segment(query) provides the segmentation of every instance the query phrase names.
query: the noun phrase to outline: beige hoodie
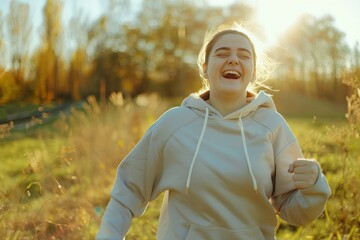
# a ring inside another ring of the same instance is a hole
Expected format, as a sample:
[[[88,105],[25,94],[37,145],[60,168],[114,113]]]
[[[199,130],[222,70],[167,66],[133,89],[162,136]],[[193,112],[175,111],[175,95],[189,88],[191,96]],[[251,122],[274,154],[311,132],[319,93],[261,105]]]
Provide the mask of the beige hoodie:
[[[222,116],[219,112],[201,98],[194,94],[185,99],[181,106],[169,110],[158,119],[119,166],[110,201],[102,220],[97,239],[122,239],[128,231],[133,217],[142,215],[148,203],[156,198],[160,193],[165,192],[156,239],[166,240],[271,239],[276,239],[275,230],[277,222],[276,213],[292,225],[304,225],[319,217],[330,194],[329,186],[324,175],[320,174],[314,186],[305,190],[296,190],[293,184],[292,175],[288,171],[290,163],[303,155],[296,139],[283,118],[276,110],[272,100],[266,93],[260,92],[253,100],[244,107],[226,116]]]

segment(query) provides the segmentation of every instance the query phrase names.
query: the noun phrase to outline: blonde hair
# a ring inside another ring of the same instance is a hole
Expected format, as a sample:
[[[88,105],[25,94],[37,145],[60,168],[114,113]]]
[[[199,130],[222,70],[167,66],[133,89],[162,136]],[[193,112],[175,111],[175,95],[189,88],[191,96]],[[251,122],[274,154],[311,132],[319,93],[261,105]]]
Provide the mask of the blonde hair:
[[[260,88],[271,89],[266,83],[271,73],[274,69],[275,65],[272,59],[268,57],[264,50],[263,44],[248,30],[244,26],[236,23],[229,25],[225,24],[221,25],[215,29],[207,31],[205,35],[202,47],[198,55],[197,63],[198,65],[200,77],[202,78],[203,87],[198,93],[202,93],[209,90],[209,83],[205,72],[204,65],[207,65],[210,52],[218,39],[222,36],[226,34],[238,34],[245,37],[250,42],[252,49],[254,57],[254,71],[257,78],[248,85],[248,90],[252,92],[256,92]]]

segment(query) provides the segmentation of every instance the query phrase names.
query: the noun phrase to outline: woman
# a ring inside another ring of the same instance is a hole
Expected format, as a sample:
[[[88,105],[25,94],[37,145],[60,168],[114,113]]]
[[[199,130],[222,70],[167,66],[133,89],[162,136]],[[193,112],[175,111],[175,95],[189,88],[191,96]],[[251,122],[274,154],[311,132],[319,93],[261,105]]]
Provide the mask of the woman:
[[[192,94],[184,100],[181,106],[168,111],[153,124],[144,136],[119,166],[110,201],[103,217],[97,239],[122,239],[128,231],[133,217],[138,217],[144,212],[148,203],[156,198],[160,193],[165,192],[156,239],[164,240],[173,239],[209,240],[214,239],[276,239],[277,214],[292,225],[304,225],[316,219],[322,212],[330,193],[329,186],[316,161],[303,158],[298,142],[283,118],[276,110],[272,99],[263,91],[255,93],[252,88],[262,82],[260,75],[262,71],[259,52],[255,47],[255,41],[248,32],[236,26],[222,26],[206,36],[198,61],[201,76],[208,81],[209,89],[201,94]]]

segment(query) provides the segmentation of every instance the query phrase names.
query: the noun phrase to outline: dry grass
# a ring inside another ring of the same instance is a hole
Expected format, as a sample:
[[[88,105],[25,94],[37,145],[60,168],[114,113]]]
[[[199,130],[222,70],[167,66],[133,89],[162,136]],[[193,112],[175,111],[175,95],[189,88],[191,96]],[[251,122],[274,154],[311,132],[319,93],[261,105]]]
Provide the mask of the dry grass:
[[[2,190],[0,194],[0,235],[7,239],[93,239],[100,223],[102,213],[109,199],[109,192],[112,186],[117,166],[120,162],[142,136],[144,132],[166,109],[166,105],[155,95],[141,96],[135,101],[121,101],[121,96],[112,95],[112,102],[100,107],[93,97],[89,97],[88,102],[84,107],[84,111],[74,110],[70,116],[65,116],[55,124],[57,133],[44,136],[42,133],[31,140],[27,138],[0,142],[0,148],[4,158],[0,164],[5,166],[4,171],[0,175]],[[18,156],[15,152],[21,152]]]

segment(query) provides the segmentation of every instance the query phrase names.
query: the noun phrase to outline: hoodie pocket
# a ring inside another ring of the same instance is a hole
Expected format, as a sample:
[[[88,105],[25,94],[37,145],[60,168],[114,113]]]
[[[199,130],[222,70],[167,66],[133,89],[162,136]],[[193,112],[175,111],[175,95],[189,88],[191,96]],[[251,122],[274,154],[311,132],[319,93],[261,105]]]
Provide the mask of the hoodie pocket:
[[[257,226],[239,229],[232,230],[223,228],[212,228],[202,227],[194,225],[191,225],[188,233],[186,236],[185,240],[229,240],[263,240],[265,239],[259,227]]]

